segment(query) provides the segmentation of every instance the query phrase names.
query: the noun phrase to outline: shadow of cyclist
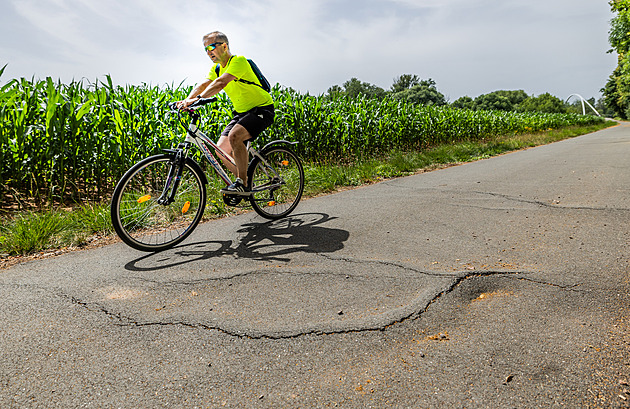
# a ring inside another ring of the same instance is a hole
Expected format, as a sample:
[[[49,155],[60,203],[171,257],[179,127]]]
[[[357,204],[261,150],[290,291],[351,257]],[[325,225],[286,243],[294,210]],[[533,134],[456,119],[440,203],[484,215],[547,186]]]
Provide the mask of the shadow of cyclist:
[[[300,214],[276,221],[261,224],[257,223],[250,223],[243,226],[237,233],[245,233],[236,249],[236,253],[238,257],[264,260],[289,261],[289,258],[284,258],[280,256],[298,252],[307,253],[331,253],[343,249],[344,243],[350,235],[346,230],[327,228],[320,225],[334,219],[324,213],[310,213],[308,214]]]
[[[320,225],[335,219],[324,213],[304,213],[290,216],[280,220],[263,223],[248,223],[236,232],[244,235],[238,242],[237,247],[233,246],[234,241],[212,241],[188,243],[160,253],[152,253],[131,261],[125,265],[125,269],[133,271],[155,271],[174,267],[197,261],[230,255],[240,258],[286,262],[290,261],[289,255],[293,253],[330,253],[344,249],[344,242],[349,238],[349,233],[344,230],[325,227]]]

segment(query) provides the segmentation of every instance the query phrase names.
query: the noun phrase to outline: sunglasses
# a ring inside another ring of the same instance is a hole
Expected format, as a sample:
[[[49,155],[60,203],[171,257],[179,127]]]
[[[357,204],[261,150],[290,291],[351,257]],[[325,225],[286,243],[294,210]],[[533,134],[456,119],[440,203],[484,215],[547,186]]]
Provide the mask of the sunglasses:
[[[222,42],[214,42],[216,43],[212,43],[206,46],[205,49],[206,52],[215,50],[217,46],[217,45],[221,44],[225,44]]]

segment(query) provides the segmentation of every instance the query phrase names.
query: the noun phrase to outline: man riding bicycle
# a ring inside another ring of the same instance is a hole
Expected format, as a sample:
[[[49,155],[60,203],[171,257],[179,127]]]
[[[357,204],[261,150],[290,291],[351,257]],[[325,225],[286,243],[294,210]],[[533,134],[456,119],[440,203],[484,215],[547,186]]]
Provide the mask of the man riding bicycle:
[[[202,40],[206,52],[215,65],[207,78],[193,89],[185,100],[178,102],[178,107],[182,109],[191,105],[199,98],[209,98],[224,90],[233,104],[234,111],[232,120],[224,129],[216,145],[233,158],[236,166],[219,155],[228,169],[237,176],[234,183],[222,190],[223,194],[250,195],[247,186],[247,177],[248,155],[245,143],[253,140],[274,122],[274,109],[273,100],[269,92],[265,91],[245,56],[232,55],[230,51],[227,36],[220,32],[216,31],[205,35]]]

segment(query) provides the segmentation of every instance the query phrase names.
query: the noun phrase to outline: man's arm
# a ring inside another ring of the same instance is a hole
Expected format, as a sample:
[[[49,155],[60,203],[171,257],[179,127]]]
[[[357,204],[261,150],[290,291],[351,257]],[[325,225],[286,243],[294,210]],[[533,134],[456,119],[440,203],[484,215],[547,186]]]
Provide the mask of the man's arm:
[[[207,88],[212,82],[210,79],[206,79],[201,83],[196,86],[190,93],[186,99],[193,99],[197,97],[197,95],[201,94],[201,92]]]
[[[199,95],[203,98],[209,98],[217,94],[224,89],[227,84],[236,78],[233,74],[225,73],[210,83]]]
[[[178,106],[180,109],[188,106],[195,102],[198,97],[205,98],[209,98],[217,94],[224,89],[227,84],[237,78],[230,73],[225,73],[213,81],[207,79],[194,88],[185,100],[179,102]]]

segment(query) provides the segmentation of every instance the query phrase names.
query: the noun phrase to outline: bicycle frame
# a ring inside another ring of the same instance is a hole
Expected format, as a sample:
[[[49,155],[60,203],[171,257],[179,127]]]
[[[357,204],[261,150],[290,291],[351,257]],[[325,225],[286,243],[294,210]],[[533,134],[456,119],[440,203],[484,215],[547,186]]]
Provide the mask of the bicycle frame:
[[[166,150],[176,154],[176,162],[179,163],[186,158],[190,147],[193,144],[199,148],[203,155],[227,186],[233,182],[219,161],[213,154],[210,149],[214,149],[217,153],[230,163],[235,166],[235,162],[233,158],[224,151],[198,127],[200,116],[195,110],[207,103],[217,101],[212,97],[211,99],[201,99],[202,103],[196,106],[190,106],[187,110],[192,117],[186,131],[186,136],[183,142],[179,142],[177,150]],[[177,189],[181,175],[174,175],[174,169],[171,168],[165,189],[159,201],[163,201],[168,204]],[[270,172],[275,177],[279,177],[278,172],[274,168],[256,149],[252,148],[251,143],[247,141],[246,146],[248,153],[252,158],[257,157],[265,166],[264,170],[268,176]],[[265,190],[272,190],[281,186],[284,182],[280,179],[275,183],[267,184],[263,188],[253,189],[253,193]],[[272,142],[264,146],[263,150],[268,146],[278,143],[284,143],[293,144],[298,143],[281,140]],[[173,180],[175,181],[168,199],[164,199]],[[178,172],[181,172],[181,166],[178,166]]]
[[[207,146],[209,145],[224,158],[236,167],[234,160],[226,153],[213,141],[205,134],[201,131],[193,121],[190,124],[187,130],[187,134],[184,143],[193,144],[197,146],[214,169],[222,180],[228,185],[233,182],[231,179]],[[249,142],[247,147],[249,152]]]
[[[188,128],[186,137],[184,143],[189,144],[193,144],[198,147],[208,161],[222,180],[228,185],[233,182],[230,178],[219,162],[209,149],[208,145],[224,158],[235,166],[234,160],[226,153],[213,141],[197,127],[197,125],[192,121]],[[257,157],[265,164],[266,168],[272,171],[275,176],[279,176],[277,172],[258,151],[251,147],[250,142],[247,142],[247,153],[253,157]],[[282,183],[269,185],[262,189],[256,189],[253,191],[258,191],[272,189],[281,185]]]

